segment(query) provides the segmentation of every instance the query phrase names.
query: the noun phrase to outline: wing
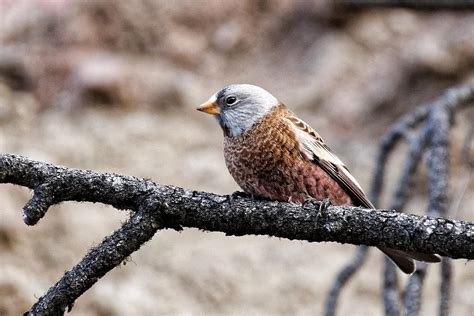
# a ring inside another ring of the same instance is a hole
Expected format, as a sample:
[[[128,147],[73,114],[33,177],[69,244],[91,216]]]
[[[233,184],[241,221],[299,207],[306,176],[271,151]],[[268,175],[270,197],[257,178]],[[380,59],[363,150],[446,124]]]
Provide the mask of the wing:
[[[307,124],[299,119],[292,113],[288,111],[286,118],[294,128],[295,133],[302,155],[311,161],[317,164],[333,178],[345,191],[352,198],[354,205],[370,208],[375,208],[369,200],[358,183],[341,161],[330,149],[325,143],[323,139]],[[403,272],[409,274],[415,272],[415,264],[413,259],[428,262],[439,262],[440,258],[436,255],[402,251],[383,247],[378,248],[383,251]]]
[[[346,192],[352,199],[355,205],[370,208],[375,208],[368,199],[358,182],[351,174],[347,168],[342,162],[330,149],[325,143],[318,133],[311,128],[310,126],[290,112],[286,117],[286,118],[294,128],[296,138],[300,145],[300,151],[304,157],[317,164],[333,178]]]

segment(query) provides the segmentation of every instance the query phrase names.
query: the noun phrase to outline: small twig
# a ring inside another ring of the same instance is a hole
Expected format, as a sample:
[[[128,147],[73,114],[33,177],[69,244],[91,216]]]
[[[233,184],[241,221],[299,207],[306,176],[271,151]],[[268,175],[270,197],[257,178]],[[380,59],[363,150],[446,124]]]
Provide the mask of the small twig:
[[[385,172],[385,167],[390,156],[401,140],[410,141],[410,145],[403,171],[394,194],[391,209],[401,210],[405,207],[413,182],[414,174],[423,154],[425,146],[430,137],[431,130],[429,124],[425,124],[416,137],[409,137],[412,130],[427,119],[434,107],[439,104],[453,112],[466,106],[474,100],[474,87],[467,86],[450,89],[434,102],[419,107],[416,111],[405,116],[391,127],[382,138],[379,148],[371,191],[371,201],[378,206],[383,187]],[[326,300],[325,315],[334,315],[337,305],[338,298],[344,286],[364,261],[367,251],[358,251],[347,266],[342,269],[337,276]],[[399,315],[400,302],[397,285],[397,277],[394,265],[390,260],[385,260],[385,270],[383,287],[385,310],[388,315]]]
[[[451,119],[449,111],[443,109],[443,104],[438,104],[440,110],[432,113],[429,120],[431,126],[433,130],[430,147],[428,154],[427,164],[428,170],[428,185],[429,201],[427,213],[431,216],[446,216],[448,211],[447,207],[448,203],[448,198],[447,194],[449,189],[448,185],[449,175],[448,167],[449,163],[449,132]],[[451,276],[452,264],[447,257],[442,263],[442,271],[441,275],[439,315],[447,315],[450,303],[451,283]]]
[[[379,145],[379,151],[375,161],[375,168],[374,175],[371,187],[371,196],[373,205],[377,205],[383,189],[385,169],[388,158],[394,148],[407,134],[409,130],[416,127],[427,118],[431,110],[435,104],[445,104],[452,114],[470,105],[474,102],[474,86],[461,86],[449,89],[438,99],[434,102],[425,104],[419,107],[412,113],[406,115],[391,127],[384,135]]]
[[[202,192],[191,191],[176,187],[159,185],[150,181],[119,175],[59,167],[18,156],[5,154],[0,156],[0,183],[11,183],[33,188],[47,182],[53,187],[61,188],[64,197],[57,196],[59,200],[99,202],[111,205],[119,209],[138,210],[125,225],[94,249],[77,265],[72,269],[44,296],[35,305],[33,310],[43,310],[49,314],[61,313],[102,276],[125,259],[161,227],[192,227],[210,231],[220,231],[230,235],[265,235],[309,241],[330,241],[384,247],[416,252],[437,253],[455,258],[474,259],[474,223],[403,214],[393,211],[363,209],[359,207],[327,205],[323,202],[312,201],[302,205],[273,201],[233,198]]]
[[[420,107],[412,113],[406,115],[391,127],[383,136],[379,146],[379,150],[375,162],[375,168],[373,180],[371,186],[371,200],[374,205],[378,205],[381,194],[382,194],[385,174],[385,168],[389,157],[392,153],[394,149],[402,139],[406,139],[410,129],[414,128],[424,120],[425,120],[429,113],[432,104],[427,104]]]
[[[397,184],[390,206],[391,209],[403,210],[404,209],[412,191],[412,190],[417,168],[422,158],[423,153],[430,136],[430,128],[424,126],[419,132],[417,136],[412,139],[406,157],[403,169]]]
[[[443,258],[441,264],[441,281],[440,291],[439,314],[441,316],[448,316],[450,309],[451,288],[452,272],[452,264],[450,258]]]
[[[448,139],[450,123],[450,117],[456,108],[465,106],[473,100],[473,91],[472,87],[463,87],[448,90],[443,96],[434,102],[430,108],[428,120],[418,135],[412,143],[409,150],[407,162],[403,173],[400,179],[392,208],[397,209],[403,209],[406,202],[408,189],[412,185],[413,175],[417,165],[421,158],[422,150],[429,138],[430,140],[428,169],[431,171],[428,181],[432,188],[429,198],[430,203],[434,200],[438,201],[435,209],[442,207],[439,203],[447,198],[439,196],[443,191],[446,195],[447,189],[448,174],[447,169],[448,160],[446,156],[449,151],[448,144]],[[422,289],[426,266],[421,264],[421,271],[412,275],[406,287],[405,301],[406,315],[418,315],[420,308],[420,304]],[[397,299],[397,292],[395,288],[389,288],[397,283],[392,281],[396,276],[393,264],[388,260],[386,260],[385,278],[391,279],[384,281],[384,301],[386,313],[397,315],[400,305]],[[449,294],[450,278],[442,279],[442,289],[448,289],[442,293]],[[443,299],[445,303],[450,300],[445,296]],[[430,205],[429,210],[433,210]],[[447,261],[445,264],[450,265]],[[438,172],[440,173],[437,179]]]
[[[385,173],[385,166],[389,157],[393,150],[400,140],[406,139],[410,129],[413,128],[425,119],[429,113],[430,105],[424,105],[411,114],[407,115],[397,123],[393,125],[391,129],[383,136],[379,149],[379,153],[376,160],[376,169],[371,188],[371,201],[377,206],[382,190],[382,186]],[[337,301],[344,286],[347,282],[358,270],[365,260],[368,252],[366,249],[359,249],[350,261],[338,274],[333,284],[326,300],[325,311],[326,316],[334,315],[336,310]],[[403,192],[399,192],[396,194],[403,194]],[[400,208],[391,208],[395,210]],[[389,261],[391,265],[394,264]],[[387,284],[394,284],[390,282]],[[404,186],[398,186],[401,188]]]
[[[428,214],[432,216],[438,216],[445,215],[447,209],[448,173],[449,134],[451,118],[448,103],[437,100],[431,111],[425,126],[430,136],[427,154],[428,184],[428,189],[429,193]],[[420,264],[420,271],[411,276],[405,290],[405,303],[406,315],[413,316],[418,315],[420,311],[421,297],[424,281],[426,266],[425,264]],[[450,278],[442,280],[442,287],[449,287]],[[447,302],[450,298],[445,298]]]
[[[408,129],[413,127],[426,117],[429,106],[424,106],[416,111],[413,115],[406,116],[386,133],[381,144],[377,161],[378,161],[376,172],[372,186],[371,195],[371,200],[377,202],[381,193],[381,185],[378,184],[383,182],[385,168],[380,168],[380,166],[385,166],[387,161],[395,146],[400,139],[405,138]],[[415,140],[406,161],[403,174],[398,182],[398,187],[394,196],[394,202],[390,208],[398,210],[403,209],[409,190],[409,184],[424,147],[428,133],[428,129],[422,135]],[[338,274],[332,286],[326,301],[325,310],[324,314],[327,316],[335,315],[338,298],[345,284],[358,270],[365,260],[367,253],[367,249],[359,249],[351,260]],[[390,310],[397,310],[398,303],[392,303],[394,306],[387,308]],[[386,294],[393,299],[385,301],[390,302],[395,301],[395,295],[391,294]],[[397,282],[385,282],[386,285],[393,285]],[[385,263],[390,265],[394,268],[392,262],[389,260]],[[396,279],[396,274],[393,274],[393,278]],[[385,269],[392,269],[387,267]]]
[[[70,311],[75,300],[87,290],[110,270],[119,265],[130,255],[137,250],[146,242],[151,239],[156,232],[161,227],[153,213],[145,211],[139,211],[132,216],[123,226],[111,235],[105,238],[100,245],[94,248],[82,259],[80,263],[70,270],[66,272],[64,276],[39,299],[25,315],[39,315],[64,314],[66,308]]]
[[[389,258],[385,257],[384,260],[384,270],[383,287],[383,291],[382,295],[383,299],[385,315],[388,316],[400,316],[400,301],[398,289],[398,279],[396,274],[396,270],[393,264]]]
[[[13,155],[3,154],[0,158],[0,183],[11,183],[34,189],[34,196],[24,209],[24,219],[27,224],[34,224],[47,213],[49,206],[65,201],[79,201],[98,202],[111,205],[116,208],[130,210],[132,216],[123,226],[87,254],[80,263],[67,272],[31,309],[32,314],[63,314],[66,309],[71,307],[76,299],[100,278],[128,257],[155,234],[158,229],[168,227],[179,229],[183,227],[192,227],[210,231],[220,231],[230,235],[265,235],[316,242],[327,241],[391,248],[412,252],[435,253],[454,258],[474,259],[474,223],[432,217],[403,214],[394,211],[372,210],[348,206],[329,206],[325,203],[313,201],[300,205],[289,203],[223,196],[202,192],[191,191],[176,187],[160,185],[151,181],[121,175],[60,167]],[[441,150],[446,142],[444,125],[441,132],[431,138],[432,157],[428,160],[429,169],[430,193],[431,198],[430,206],[436,214],[442,214],[446,204],[445,197],[446,182],[431,182],[434,174],[439,171],[443,177],[447,170],[438,170],[439,159],[445,159]],[[465,87],[451,90],[437,101],[452,111],[474,98],[474,87]],[[406,126],[415,125],[428,114],[420,110],[422,114],[414,115],[415,119],[409,119]],[[435,125],[437,120],[445,122],[443,115],[435,116],[430,114],[430,119]]]
[[[366,258],[366,255],[369,249],[367,246],[361,246],[357,249],[356,253],[348,265],[343,268],[338,274],[333,284],[326,301],[324,312],[324,316],[330,316],[335,315],[337,304],[338,299],[343,288],[346,283],[350,278],[360,267]]]
[[[409,148],[402,173],[399,178],[397,187],[393,196],[391,206],[392,209],[403,210],[405,207],[409,197],[412,188],[417,167],[422,157],[425,147],[430,135],[430,128],[423,126],[417,136],[412,139]],[[385,271],[384,278],[386,279],[383,284],[384,305],[386,313],[392,315],[399,315],[401,303],[398,288],[396,269],[393,263],[389,260],[385,260]]]
[[[406,316],[415,316],[419,314],[421,305],[421,299],[423,284],[425,278],[427,266],[424,262],[418,262],[416,271],[410,277],[406,286],[405,293],[405,298],[404,303]]]
[[[428,114],[428,120],[418,134],[411,143],[404,169],[399,181],[394,197],[391,208],[399,210],[403,209],[408,198],[409,189],[412,185],[414,175],[427,141],[430,140],[430,152],[434,147],[437,153],[428,152],[429,156],[448,152],[447,139],[450,123],[450,115],[458,108],[462,108],[471,102],[474,94],[472,88],[461,87],[448,90],[443,96],[435,101],[430,107]],[[397,278],[392,261],[386,260],[385,278],[390,278],[384,282],[384,302],[386,312],[394,315],[399,313],[399,302],[396,288],[389,288],[397,284],[392,280]],[[412,315],[417,315],[419,311],[420,299],[424,277],[424,272],[412,275],[413,280],[408,281],[406,289],[405,301],[406,313]],[[446,157],[440,156],[435,162],[427,167],[431,167],[432,175],[435,175],[437,171],[433,166],[438,166],[444,161],[446,171],[448,161]],[[439,178],[434,180],[428,180],[431,184],[442,186],[441,182],[443,178]],[[444,177],[447,184],[447,171],[439,176]],[[432,137],[438,143],[436,147],[433,143]],[[437,124],[442,124],[444,125],[439,129]],[[441,188],[436,192],[443,192]],[[442,281],[449,282],[449,279]],[[433,198],[430,194],[430,200]]]

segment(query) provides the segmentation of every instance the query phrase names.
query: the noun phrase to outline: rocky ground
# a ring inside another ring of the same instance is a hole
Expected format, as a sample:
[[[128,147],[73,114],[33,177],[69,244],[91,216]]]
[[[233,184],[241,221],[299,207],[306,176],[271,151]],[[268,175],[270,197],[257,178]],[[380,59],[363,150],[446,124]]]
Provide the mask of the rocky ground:
[[[350,10],[336,6],[330,1],[151,1],[109,1],[24,0],[0,2],[0,152],[16,153],[51,163],[150,178],[157,182],[225,194],[238,189],[225,168],[222,153],[222,135],[217,123],[193,109],[223,85],[236,82],[255,83],[268,89],[320,132],[368,190],[378,140],[391,123],[424,102],[431,101],[449,86],[474,82],[474,13],[459,11],[412,11],[405,9],[376,9]],[[309,243],[261,237],[231,237],[187,229],[182,232],[162,231],[123,266],[111,272],[78,300],[71,315],[243,315],[319,315],[331,281],[356,248],[346,245]],[[126,219],[127,213],[100,205],[67,203],[54,207],[36,227],[24,226],[20,210],[32,193],[25,189],[2,184],[0,198],[0,315],[18,315],[28,309],[61,275]],[[374,250],[367,263],[346,289],[339,310],[341,315],[381,315],[380,288],[382,256]],[[469,263],[458,260],[454,276],[453,315],[469,315],[474,309],[474,267]],[[452,138],[452,192],[457,193],[467,174],[458,157],[464,131],[474,119],[472,113],[464,112],[457,119]],[[439,266],[432,266],[423,297],[423,315],[434,314],[438,305]],[[474,221],[472,212],[474,184],[472,180],[455,217]],[[425,179],[420,176],[411,210],[424,210]],[[390,189],[399,170],[403,149],[396,155],[387,180]]]

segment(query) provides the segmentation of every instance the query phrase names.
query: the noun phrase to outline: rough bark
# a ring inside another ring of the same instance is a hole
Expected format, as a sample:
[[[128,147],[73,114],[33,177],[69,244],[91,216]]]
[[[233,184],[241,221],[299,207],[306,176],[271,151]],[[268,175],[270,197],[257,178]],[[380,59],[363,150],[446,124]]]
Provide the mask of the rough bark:
[[[374,205],[378,205],[383,188],[387,162],[394,151],[401,142],[408,142],[409,148],[402,166],[402,172],[394,191],[390,209],[403,210],[412,193],[412,189],[418,166],[422,162],[423,154],[427,151],[429,158],[426,163],[429,171],[429,199],[428,215],[435,216],[446,216],[446,202],[448,187],[448,175],[449,134],[454,114],[474,102],[474,86],[461,86],[449,89],[439,98],[432,102],[419,107],[413,112],[408,114],[393,125],[382,138],[376,160],[375,169],[370,198]],[[330,316],[335,314],[338,298],[344,286],[357,271],[364,261],[367,252],[360,250],[346,267],[342,269],[336,278],[326,301],[325,315]],[[402,305],[399,293],[396,269],[393,263],[389,259],[385,260],[383,288],[383,302],[386,315],[399,315]],[[412,276],[406,287],[406,293],[404,303],[407,314],[418,315],[421,305],[421,295],[425,270],[424,265],[419,272]],[[450,273],[444,273],[442,279],[441,292],[440,315],[446,315],[449,307],[450,281]],[[471,167],[471,173],[473,164],[469,159],[469,155],[474,126],[466,138],[463,153],[467,165]],[[449,259],[445,258],[443,262],[443,268],[450,272]]]
[[[474,259],[474,223],[424,216],[402,214],[395,211],[373,210],[347,206],[331,206],[324,202],[308,201],[302,205],[272,201],[258,200],[237,196],[221,196],[210,193],[193,191],[171,186],[161,185],[150,181],[122,175],[67,168],[39,162],[20,156],[4,154],[0,156],[0,182],[20,185],[34,189],[34,195],[24,208],[24,219],[27,224],[34,224],[45,214],[50,205],[64,201],[84,201],[105,203],[120,209],[132,209],[132,215],[126,224],[93,249],[34,305],[30,312],[36,315],[62,313],[85,291],[107,272],[118,265],[154,235],[159,228],[170,227],[178,229],[182,227],[193,227],[209,231],[219,231],[231,235],[265,235],[316,242],[328,241],[375,246],[382,246],[417,252],[436,253],[453,258]]]
[[[33,196],[23,209],[25,224],[34,225],[46,214],[50,206],[65,201],[84,201],[108,204],[116,208],[130,211],[130,218],[123,226],[90,251],[80,262],[63,276],[27,313],[37,315],[62,314],[73,305],[75,300],[110,270],[117,266],[152,237],[161,228],[195,227],[203,230],[224,232],[228,235],[265,235],[316,242],[330,241],[360,245],[386,247],[417,252],[434,253],[453,258],[474,259],[474,223],[438,218],[447,214],[448,152],[448,135],[452,113],[474,100],[474,87],[465,86],[449,90],[431,106],[425,106],[395,124],[383,138],[377,162],[371,197],[377,203],[382,189],[385,165],[391,151],[401,139],[411,140],[410,150],[391,207],[400,210],[406,202],[413,175],[424,148],[428,145],[430,154],[427,164],[429,172],[429,199],[428,216],[409,215],[387,210],[372,210],[347,206],[332,206],[323,201],[307,201],[301,205],[281,202],[249,199],[240,195],[223,196],[158,184],[146,179],[56,166],[19,156],[6,154],[0,155],[0,183],[9,183],[24,186],[34,190]],[[326,305],[326,315],[334,315],[339,293],[363,261],[367,252],[365,247],[360,249],[353,261],[338,277]],[[399,315],[399,305],[396,274],[391,263],[385,267],[390,269],[384,283],[384,297],[386,313]],[[420,275],[414,275],[406,290],[405,305],[409,314],[417,315],[419,310],[424,271],[420,271]],[[441,287],[440,315],[448,314],[451,267],[445,257],[443,261],[443,275],[446,279]],[[429,122],[417,137],[409,137],[409,130],[425,120]],[[473,131],[467,139],[465,148],[470,148]],[[472,169],[472,161],[466,159]]]
[[[334,206],[318,201],[308,201],[302,205],[275,201],[255,200],[238,196],[223,196],[205,192],[192,191],[177,187],[157,184],[149,180],[109,173],[102,173],[56,166],[15,155],[3,154],[0,158],[0,182],[22,185],[35,190],[34,196],[24,209],[24,218],[27,223],[35,223],[45,212],[45,206],[64,201],[81,201],[98,202],[111,205],[119,209],[128,209],[152,213],[163,227],[195,227],[203,230],[224,232],[229,235],[265,235],[316,242],[330,241],[360,245],[387,247],[409,251],[429,253],[436,253],[453,258],[474,259],[474,224],[469,222],[424,216],[404,214],[388,210],[374,210],[348,206]]]

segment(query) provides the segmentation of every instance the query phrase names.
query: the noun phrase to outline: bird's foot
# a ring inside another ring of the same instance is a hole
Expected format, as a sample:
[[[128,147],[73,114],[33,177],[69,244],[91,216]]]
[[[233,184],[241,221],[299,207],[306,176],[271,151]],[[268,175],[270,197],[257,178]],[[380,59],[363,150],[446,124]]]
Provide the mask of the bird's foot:
[[[309,205],[313,210],[315,207],[315,203],[317,203],[317,211],[315,215],[316,222],[319,222],[319,218],[324,217],[325,210],[326,211],[331,204],[331,202],[327,199],[319,200],[312,198],[308,198],[310,199],[306,199],[303,203],[303,207],[307,206],[307,204],[311,204]]]
[[[319,208],[318,210],[320,213],[328,209],[328,207],[332,205],[329,199],[326,198],[321,201],[319,201]]]
[[[321,212],[325,210],[331,205],[332,205],[329,199],[325,198],[327,199],[320,200],[310,197],[309,197],[303,201],[303,206],[306,206],[308,204],[314,205],[316,202],[318,206],[318,212]]]
[[[245,198],[249,198],[253,200],[255,199],[254,195],[241,191],[236,191],[229,195],[228,196],[228,201],[233,203],[234,199]]]
[[[289,203],[293,205],[303,205],[305,201],[303,203],[299,202],[297,202],[293,201],[292,196],[290,196],[287,201]]]

